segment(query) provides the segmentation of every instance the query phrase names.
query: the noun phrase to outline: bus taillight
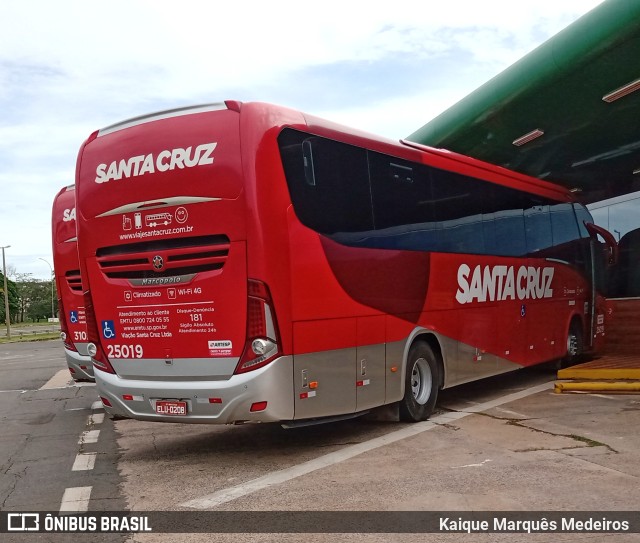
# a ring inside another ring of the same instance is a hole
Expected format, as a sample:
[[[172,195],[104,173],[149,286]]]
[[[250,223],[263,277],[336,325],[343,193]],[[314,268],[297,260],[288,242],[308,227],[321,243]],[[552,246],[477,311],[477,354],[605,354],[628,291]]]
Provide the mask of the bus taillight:
[[[89,343],[88,346],[88,353],[91,357],[94,368],[104,372],[114,374],[116,373],[105,354],[101,346],[99,339],[99,334],[96,322],[96,318],[91,300],[90,291],[84,292],[85,311],[87,324],[87,331]]]
[[[59,297],[58,301],[59,313],[59,321],[61,334],[60,335],[64,345],[68,350],[74,351],[78,352],[71,338],[69,333],[68,324],[66,318],[66,313],[62,301]]]
[[[248,279],[248,288],[247,330],[245,347],[235,372],[236,374],[254,370],[264,366],[280,355],[279,338],[275,314],[271,297],[268,287],[265,283],[257,280]]]

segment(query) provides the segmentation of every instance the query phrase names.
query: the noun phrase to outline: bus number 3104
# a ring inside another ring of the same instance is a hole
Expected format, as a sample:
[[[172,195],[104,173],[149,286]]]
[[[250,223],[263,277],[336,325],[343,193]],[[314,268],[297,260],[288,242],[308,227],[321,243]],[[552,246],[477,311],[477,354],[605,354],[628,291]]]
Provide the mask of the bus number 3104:
[[[107,345],[108,353],[109,358],[121,359],[142,358],[143,356],[143,349],[142,345],[137,344],[133,345],[134,344],[126,345],[111,344]]]

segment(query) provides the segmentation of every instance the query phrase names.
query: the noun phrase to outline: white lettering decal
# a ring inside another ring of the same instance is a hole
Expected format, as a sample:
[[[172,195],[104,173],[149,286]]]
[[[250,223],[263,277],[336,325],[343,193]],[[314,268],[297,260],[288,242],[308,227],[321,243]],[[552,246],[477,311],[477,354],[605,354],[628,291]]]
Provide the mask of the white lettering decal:
[[[193,167],[197,165],[198,161],[198,155],[197,151],[192,152],[192,146],[189,146],[185,151],[185,156],[184,163],[186,167]]]
[[[461,304],[476,302],[511,300],[540,299],[553,297],[552,282],[555,270],[551,267],[544,268],[521,266],[516,270],[511,266],[484,266],[477,265],[473,270],[466,264],[460,264],[457,274],[458,289],[455,296],[457,302]]]
[[[518,269],[516,284],[516,289],[519,301],[520,300],[526,299],[527,295],[527,287],[526,282],[528,273],[526,267],[523,266]]]
[[[156,162],[156,169],[161,172],[165,172],[165,171],[169,170],[170,165],[163,161],[171,156],[171,151],[164,150],[158,154]]]
[[[490,266],[485,266],[484,271],[483,277],[482,296],[481,300],[486,302],[487,298],[491,301],[495,301],[496,291],[496,285],[497,275],[492,273]]]
[[[125,177],[130,177],[131,175],[131,166],[132,166],[131,162],[128,162],[124,160],[120,160],[118,168],[118,179],[120,179],[124,176]]]
[[[214,159],[211,155],[217,146],[217,142],[206,144],[202,144],[198,146],[197,150],[201,155],[199,160],[198,165],[205,165],[213,163]]]
[[[153,156],[152,154],[148,154],[144,159],[139,175],[143,175],[146,173],[155,173],[154,165]]]
[[[508,268],[507,275],[507,279],[503,293],[502,298],[504,301],[508,298],[515,301],[515,287],[514,270],[513,266]]]
[[[481,270],[480,266],[476,266],[473,272],[469,295],[471,299],[475,298],[479,301],[485,301],[482,297],[483,293],[482,284],[482,279]]]
[[[76,211],[75,207],[71,209],[65,209],[63,212],[63,221],[66,222],[75,221],[76,217]]]
[[[170,165],[170,169],[174,169],[176,166],[180,169],[184,169],[184,164],[183,162],[186,154],[184,149],[180,148],[177,148],[172,151],[172,153]]]
[[[544,293],[543,298],[549,298],[553,296],[553,290],[551,287],[553,277],[555,272],[554,268],[548,267],[543,269],[543,277],[545,282],[544,285]]]
[[[114,161],[110,164],[108,171],[107,172],[107,177],[106,182],[110,179],[119,179],[117,167],[117,163],[118,162]]]
[[[459,288],[456,294],[456,300],[461,304],[466,303],[469,297],[469,286],[467,280],[470,271],[470,267],[465,264],[461,264],[458,270],[458,284]]]
[[[99,184],[117,180],[161,172],[212,164],[214,160],[213,153],[217,146],[217,142],[198,145],[193,151],[192,145],[185,149],[178,147],[171,150],[164,150],[159,152],[156,157],[152,154],[134,156],[127,159],[114,160],[110,164],[102,163],[97,166],[95,182]]]
[[[105,164],[101,164],[97,167],[96,172],[96,177],[95,182],[98,183],[102,183],[107,181],[106,175],[106,171],[107,165]]]

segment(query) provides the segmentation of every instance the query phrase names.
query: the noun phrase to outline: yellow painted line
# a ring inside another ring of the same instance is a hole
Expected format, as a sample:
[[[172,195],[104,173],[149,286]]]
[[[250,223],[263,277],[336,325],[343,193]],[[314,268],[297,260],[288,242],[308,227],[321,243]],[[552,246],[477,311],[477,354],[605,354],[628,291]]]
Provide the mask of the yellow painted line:
[[[557,393],[576,391],[595,392],[640,392],[640,381],[631,382],[629,381],[626,382],[610,381],[605,382],[595,381],[589,382],[556,382],[553,390]]]
[[[559,370],[557,374],[558,379],[567,379],[622,380],[640,380],[640,368],[583,368],[576,367]]]

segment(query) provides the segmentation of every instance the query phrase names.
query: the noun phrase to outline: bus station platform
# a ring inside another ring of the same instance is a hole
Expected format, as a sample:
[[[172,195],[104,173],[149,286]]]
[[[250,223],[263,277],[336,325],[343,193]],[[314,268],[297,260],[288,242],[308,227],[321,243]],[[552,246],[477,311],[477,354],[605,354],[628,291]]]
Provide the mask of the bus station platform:
[[[607,341],[605,350],[601,356],[590,361],[567,368],[559,370],[557,376],[559,381],[555,385],[555,393],[575,392],[640,393],[640,299],[613,300],[608,300],[611,310],[611,318],[607,325]]]
[[[640,392],[640,355],[628,354],[612,354],[581,364],[559,370],[557,376],[559,380],[555,384],[555,393],[570,392],[613,392],[622,393],[626,392],[635,393]]]

